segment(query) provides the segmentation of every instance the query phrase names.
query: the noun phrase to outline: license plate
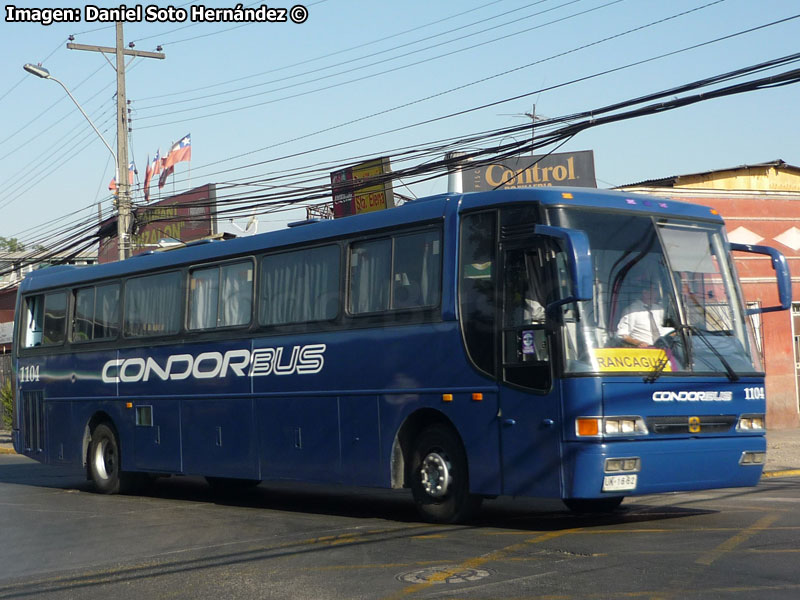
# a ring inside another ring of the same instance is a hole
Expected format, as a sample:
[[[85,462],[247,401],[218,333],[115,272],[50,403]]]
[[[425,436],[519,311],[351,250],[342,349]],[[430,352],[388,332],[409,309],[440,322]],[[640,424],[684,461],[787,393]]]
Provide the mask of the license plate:
[[[618,475],[604,476],[602,491],[618,491],[635,490],[637,483],[637,474],[632,474],[630,475]]]

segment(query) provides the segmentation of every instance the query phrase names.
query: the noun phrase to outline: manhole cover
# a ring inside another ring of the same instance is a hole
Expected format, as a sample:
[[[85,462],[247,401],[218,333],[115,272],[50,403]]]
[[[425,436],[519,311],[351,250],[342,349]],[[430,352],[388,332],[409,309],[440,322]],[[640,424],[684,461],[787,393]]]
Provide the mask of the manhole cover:
[[[477,581],[490,576],[492,574],[490,570],[485,569],[461,568],[453,565],[449,566],[446,565],[427,568],[404,573],[397,576],[399,580],[407,583],[416,584],[430,583],[435,584],[457,584]]]

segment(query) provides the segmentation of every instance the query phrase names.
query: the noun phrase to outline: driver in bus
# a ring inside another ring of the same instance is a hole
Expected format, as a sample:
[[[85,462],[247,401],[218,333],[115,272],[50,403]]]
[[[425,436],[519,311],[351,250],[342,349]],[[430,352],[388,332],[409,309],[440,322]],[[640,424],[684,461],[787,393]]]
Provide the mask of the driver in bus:
[[[657,282],[644,278],[636,282],[641,288],[640,297],[634,300],[618,322],[616,334],[622,341],[631,346],[643,348],[652,347],[659,338],[673,331],[673,328],[664,326],[665,313],[664,309],[658,302],[660,296]]]

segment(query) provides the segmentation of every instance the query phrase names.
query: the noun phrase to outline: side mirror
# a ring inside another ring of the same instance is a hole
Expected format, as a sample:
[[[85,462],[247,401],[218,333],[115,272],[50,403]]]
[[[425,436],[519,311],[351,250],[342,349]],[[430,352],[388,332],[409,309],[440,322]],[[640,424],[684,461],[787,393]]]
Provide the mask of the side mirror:
[[[569,264],[571,285],[571,295],[566,298],[561,299],[549,304],[546,309],[548,313],[560,306],[577,301],[591,300],[593,283],[591,253],[588,238],[584,231],[544,225],[537,225],[534,230],[534,234],[559,240],[564,247]]]
[[[732,243],[730,245],[732,251],[737,251],[770,256],[773,269],[776,273],[779,296],[780,306],[765,307],[750,309],[747,310],[747,314],[754,314],[786,310],[791,307],[792,298],[791,277],[786,258],[781,252],[771,247],[766,246]]]

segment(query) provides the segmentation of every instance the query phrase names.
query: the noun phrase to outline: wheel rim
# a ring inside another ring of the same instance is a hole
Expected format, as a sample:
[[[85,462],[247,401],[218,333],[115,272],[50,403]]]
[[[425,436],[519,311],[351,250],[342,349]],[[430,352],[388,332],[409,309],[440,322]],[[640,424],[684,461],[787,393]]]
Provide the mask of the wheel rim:
[[[96,446],[94,461],[95,470],[99,478],[105,480],[109,479],[109,473],[114,473],[116,462],[116,453],[113,445],[109,443],[109,439],[104,439]]]
[[[422,487],[429,496],[436,498],[440,498],[446,495],[452,483],[452,479],[450,471],[451,467],[450,463],[445,456],[436,452],[431,452],[423,459],[420,469],[420,475]]]

